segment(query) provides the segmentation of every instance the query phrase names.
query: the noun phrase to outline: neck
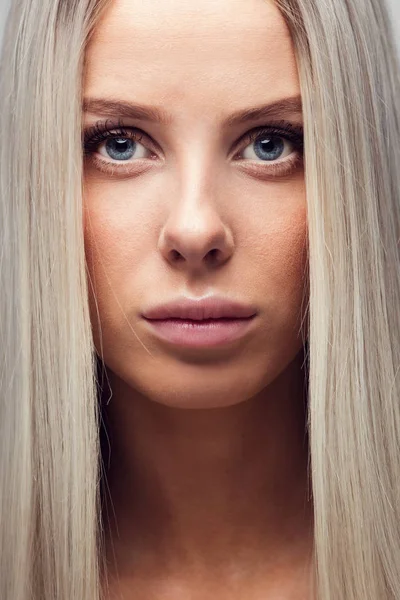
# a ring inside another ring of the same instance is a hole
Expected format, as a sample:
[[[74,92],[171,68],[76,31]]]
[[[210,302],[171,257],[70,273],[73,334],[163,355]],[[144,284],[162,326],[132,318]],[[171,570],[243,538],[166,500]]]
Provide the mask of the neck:
[[[108,544],[112,544],[119,571],[162,569],[168,572],[182,572],[182,568],[209,571],[229,569],[234,555],[235,563],[246,569],[262,562],[263,569],[269,557],[288,556],[292,562],[303,556],[305,548],[309,549],[312,515],[309,494],[308,467],[308,442],[305,430],[305,399],[304,376],[301,366],[304,358],[302,351],[278,378],[252,398],[230,407],[207,409],[185,409],[169,407],[145,398],[130,388],[112,373],[108,373],[113,394],[109,405],[103,408],[111,449],[110,464],[105,458],[105,466],[110,495],[106,497],[106,524]]]

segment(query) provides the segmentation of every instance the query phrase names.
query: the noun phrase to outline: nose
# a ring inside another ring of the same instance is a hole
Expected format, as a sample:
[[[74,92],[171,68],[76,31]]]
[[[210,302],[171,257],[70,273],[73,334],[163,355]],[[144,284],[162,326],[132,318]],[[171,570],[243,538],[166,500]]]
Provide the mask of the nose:
[[[212,268],[216,268],[228,261],[233,252],[234,245],[232,232],[222,220],[216,206],[215,198],[210,194],[203,191],[204,185],[191,183],[189,191],[182,196],[170,214],[161,232],[159,243],[159,248],[164,258],[170,265],[197,272]]]

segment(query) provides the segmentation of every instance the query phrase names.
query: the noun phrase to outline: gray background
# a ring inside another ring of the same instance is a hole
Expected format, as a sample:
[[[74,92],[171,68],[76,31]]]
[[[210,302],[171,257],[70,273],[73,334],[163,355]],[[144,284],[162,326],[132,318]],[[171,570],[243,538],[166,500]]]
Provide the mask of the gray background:
[[[394,23],[396,40],[398,45],[399,55],[400,57],[400,0],[386,0],[392,15]],[[4,28],[6,18],[9,8],[11,4],[12,0],[0,0],[0,45],[1,47],[2,36]]]

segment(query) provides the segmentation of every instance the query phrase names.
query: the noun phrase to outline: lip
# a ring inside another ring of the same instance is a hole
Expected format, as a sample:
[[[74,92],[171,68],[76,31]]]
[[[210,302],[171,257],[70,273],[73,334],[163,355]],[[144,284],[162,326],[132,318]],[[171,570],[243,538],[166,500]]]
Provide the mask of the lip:
[[[214,347],[230,343],[245,335],[258,312],[255,306],[241,303],[237,301],[219,296],[210,296],[200,299],[192,299],[185,297],[178,298],[161,305],[152,307],[144,311],[141,315],[154,333],[160,338],[170,343],[184,347]]]
[[[166,319],[145,319],[153,331],[159,338],[181,347],[191,348],[214,347],[230,343],[244,336],[249,330],[256,316],[244,318],[234,318],[226,319],[222,318],[202,320]]]
[[[255,306],[238,302],[238,301],[220,296],[209,296],[201,299],[182,297],[170,301],[161,305],[149,307],[142,313],[142,317],[152,320],[161,319],[179,319],[194,320],[217,319],[221,318],[244,319],[251,317],[258,313]]]

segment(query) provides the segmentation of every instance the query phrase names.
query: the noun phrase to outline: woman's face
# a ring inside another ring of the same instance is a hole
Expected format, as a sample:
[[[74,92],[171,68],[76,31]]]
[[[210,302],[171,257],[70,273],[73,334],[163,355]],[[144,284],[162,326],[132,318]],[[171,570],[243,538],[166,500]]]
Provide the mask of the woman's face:
[[[303,347],[301,329],[306,303],[306,208],[302,145],[300,89],[292,41],[283,17],[272,2],[261,0],[145,0],[113,0],[97,27],[86,53],[84,128],[105,122],[111,138],[103,139],[99,133],[87,140],[84,171],[84,217],[85,247],[90,279],[90,310],[96,349],[115,377],[134,392],[165,405],[196,408],[220,407],[236,404],[264,390],[289,364]],[[183,296],[195,299],[219,295],[255,307],[257,314],[237,339],[212,346],[190,347],[160,338],[155,328],[141,316],[148,308]],[[158,116],[121,109],[96,105],[93,100],[145,106]],[[270,110],[240,118],[239,113],[268,105]]]

